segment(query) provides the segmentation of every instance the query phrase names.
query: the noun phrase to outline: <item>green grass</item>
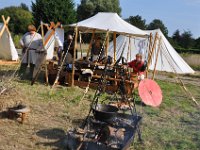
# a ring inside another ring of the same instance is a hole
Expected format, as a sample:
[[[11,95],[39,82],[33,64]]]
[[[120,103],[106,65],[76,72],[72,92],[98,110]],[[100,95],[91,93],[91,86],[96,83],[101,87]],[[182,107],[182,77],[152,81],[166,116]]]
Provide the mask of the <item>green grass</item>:
[[[193,150],[200,149],[200,145],[199,141],[200,137],[200,111],[198,107],[187,97],[186,97],[184,93],[178,85],[166,82],[157,81],[160,85],[163,92],[163,102],[159,108],[154,108],[148,107],[138,108],[138,111],[142,109],[141,113],[143,117],[142,125],[141,128],[142,132],[143,144],[137,142],[131,147],[138,150],[148,149],[157,150],[157,149],[170,150],[182,149]],[[200,90],[193,86],[189,86],[190,91],[197,97],[199,102],[199,94]]]
[[[8,93],[0,97],[0,102],[8,103],[8,106],[12,105],[20,101],[25,104],[31,106],[31,112],[27,123],[21,126],[21,125],[14,121],[4,119],[0,119],[1,128],[0,133],[0,149],[11,149],[16,146],[19,149],[35,149],[40,150],[61,148],[64,145],[55,145],[51,146],[45,145],[36,145],[41,142],[46,143],[56,142],[60,138],[52,140],[40,137],[35,133],[44,129],[48,129],[59,128],[65,132],[75,126],[75,122],[81,123],[79,121],[87,116],[92,99],[94,94],[94,90],[90,90],[85,99],[81,101],[84,91],[85,90],[77,87],[66,87],[58,86],[52,90],[47,86],[41,83],[37,83],[31,87],[29,81],[13,80],[12,84],[15,88],[11,90],[12,94]],[[178,150],[176,149],[184,150],[196,150],[200,149],[200,109],[194,104],[192,100],[185,95],[179,85],[169,82],[157,81],[161,88],[163,93],[163,102],[159,108],[154,108],[146,106],[136,105],[138,113],[143,117],[142,120],[141,127],[143,143],[138,142],[137,135],[130,149],[141,150]],[[188,85],[187,87],[192,93],[200,103],[200,89],[192,85]],[[108,103],[110,97],[106,94],[103,94],[100,100]],[[17,138],[19,134],[22,138]]]

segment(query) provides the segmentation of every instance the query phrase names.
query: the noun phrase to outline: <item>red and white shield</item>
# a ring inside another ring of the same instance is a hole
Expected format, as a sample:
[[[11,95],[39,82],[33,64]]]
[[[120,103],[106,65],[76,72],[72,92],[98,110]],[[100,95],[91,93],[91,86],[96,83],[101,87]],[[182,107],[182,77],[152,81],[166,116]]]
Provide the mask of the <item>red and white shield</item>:
[[[158,107],[161,104],[162,100],[162,92],[158,84],[154,81],[150,79],[146,79],[142,80],[139,84],[138,91],[139,91],[139,95],[141,98],[142,102],[143,102],[147,105],[154,107]]]

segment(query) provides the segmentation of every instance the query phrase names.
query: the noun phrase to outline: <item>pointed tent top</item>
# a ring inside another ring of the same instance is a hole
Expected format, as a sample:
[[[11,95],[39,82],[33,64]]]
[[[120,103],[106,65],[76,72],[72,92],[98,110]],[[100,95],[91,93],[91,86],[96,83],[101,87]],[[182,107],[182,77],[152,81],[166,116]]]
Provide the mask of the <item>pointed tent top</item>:
[[[73,27],[77,26],[79,29],[80,30],[84,32],[92,32],[95,28],[96,32],[100,32],[109,30],[110,32],[114,32],[126,35],[141,36],[148,36],[148,33],[130,24],[122,19],[117,13],[99,12],[99,13],[87,19],[71,25],[69,25]]]
[[[18,54],[16,48],[15,49],[14,43],[12,39],[8,28],[7,25],[9,21],[9,17],[5,20],[4,16],[3,18],[2,16],[3,22],[4,23],[0,23],[0,59],[7,60],[18,60]]]

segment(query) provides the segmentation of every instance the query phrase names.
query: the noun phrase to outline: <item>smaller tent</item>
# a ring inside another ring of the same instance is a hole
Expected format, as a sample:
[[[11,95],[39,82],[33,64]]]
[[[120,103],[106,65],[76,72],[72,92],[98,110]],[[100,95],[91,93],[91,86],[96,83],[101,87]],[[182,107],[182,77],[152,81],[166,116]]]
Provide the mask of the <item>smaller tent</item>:
[[[130,61],[134,59],[135,59],[135,55],[138,53],[142,53],[144,57],[145,60],[148,60],[149,44],[152,44],[149,46],[153,49],[153,44],[155,40],[155,45],[153,52],[151,61],[149,69],[153,71],[155,66],[156,66],[156,70],[161,71],[172,72],[182,74],[190,73],[194,73],[194,71],[183,59],[176,51],[169,42],[163,34],[160,29],[155,29],[157,30],[145,31],[149,33],[149,35],[152,34],[152,43],[149,43],[149,39],[139,38],[137,37],[131,38],[124,36],[121,35],[117,37],[117,59],[119,59],[121,55],[122,56],[129,59],[127,60]],[[113,53],[113,42],[111,42],[109,47],[109,51],[108,55],[114,58]],[[157,39],[156,41],[155,39],[157,35]]]
[[[55,47],[59,47],[59,46],[63,47],[64,39],[64,29],[60,28],[56,28],[55,31],[52,29],[48,30],[48,31],[45,35],[44,40],[46,41],[45,46],[45,47],[47,51],[47,55],[46,59],[49,60],[51,60],[53,58],[54,54],[54,49]]]
[[[5,60],[11,60],[15,61],[19,59],[18,54],[13,41],[7,25],[9,21],[9,16],[7,20],[2,16],[2,20],[3,18],[4,23],[0,23],[0,59]]]

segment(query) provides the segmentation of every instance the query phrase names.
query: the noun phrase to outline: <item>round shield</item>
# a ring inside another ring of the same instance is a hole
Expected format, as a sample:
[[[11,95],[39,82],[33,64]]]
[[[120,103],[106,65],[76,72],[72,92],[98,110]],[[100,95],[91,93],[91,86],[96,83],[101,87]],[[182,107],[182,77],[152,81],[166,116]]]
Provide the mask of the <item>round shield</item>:
[[[142,101],[143,102],[147,105],[154,107],[158,107],[161,104],[162,100],[162,92],[158,84],[154,81],[150,79],[146,79],[142,80],[139,84],[138,90],[139,92],[139,96],[141,97]]]

